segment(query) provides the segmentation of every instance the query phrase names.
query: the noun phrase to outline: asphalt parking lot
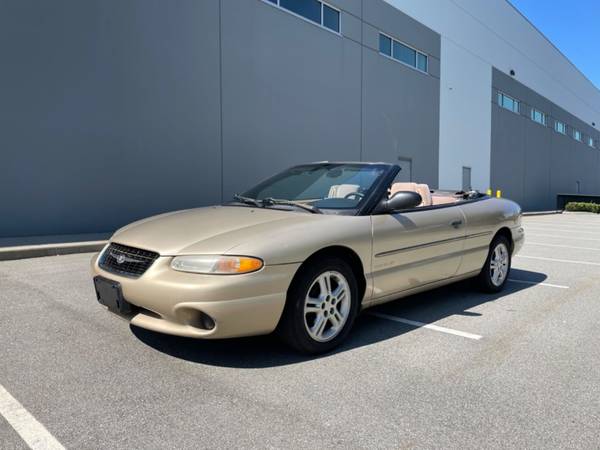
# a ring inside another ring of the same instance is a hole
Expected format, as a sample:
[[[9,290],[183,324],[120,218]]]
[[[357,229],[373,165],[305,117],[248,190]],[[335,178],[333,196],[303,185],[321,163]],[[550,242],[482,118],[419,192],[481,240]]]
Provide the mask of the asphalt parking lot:
[[[572,214],[525,217],[526,245],[515,259],[507,290],[497,295],[481,295],[468,281],[388,304],[361,315],[347,344],[334,353],[316,359],[297,356],[271,336],[215,342],[183,339],[130,328],[127,322],[102,309],[96,301],[89,273],[90,254],[84,254],[0,262],[0,449],[28,449],[28,442],[82,449],[131,448],[452,448],[600,448],[600,215]]]

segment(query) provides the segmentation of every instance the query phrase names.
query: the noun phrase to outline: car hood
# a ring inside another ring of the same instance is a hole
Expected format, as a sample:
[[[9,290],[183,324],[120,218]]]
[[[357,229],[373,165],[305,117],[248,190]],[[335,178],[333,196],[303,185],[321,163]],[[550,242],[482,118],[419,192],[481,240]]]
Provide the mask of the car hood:
[[[316,215],[301,212],[236,206],[214,206],[168,213],[144,219],[121,228],[111,237],[111,242],[154,251],[163,256],[206,253],[211,254],[221,254],[271,230],[280,229],[288,222],[295,224],[299,222],[314,220]]]

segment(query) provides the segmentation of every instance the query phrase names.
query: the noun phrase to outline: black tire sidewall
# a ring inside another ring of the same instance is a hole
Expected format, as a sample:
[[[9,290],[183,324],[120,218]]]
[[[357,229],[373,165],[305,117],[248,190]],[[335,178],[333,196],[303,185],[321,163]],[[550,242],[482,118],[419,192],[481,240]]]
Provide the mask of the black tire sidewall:
[[[295,278],[290,287],[280,327],[280,333],[286,342],[297,350],[304,353],[315,354],[326,352],[338,346],[347,336],[351,329],[359,309],[358,286],[353,270],[343,259],[329,257],[302,268]],[[349,287],[351,296],[350,312],[342,331],[334,338],[326,342],[318,342],[311,338],[304,324],[304,302],[309,289],[318,276],[327,271],[337,271],[345,277]]]

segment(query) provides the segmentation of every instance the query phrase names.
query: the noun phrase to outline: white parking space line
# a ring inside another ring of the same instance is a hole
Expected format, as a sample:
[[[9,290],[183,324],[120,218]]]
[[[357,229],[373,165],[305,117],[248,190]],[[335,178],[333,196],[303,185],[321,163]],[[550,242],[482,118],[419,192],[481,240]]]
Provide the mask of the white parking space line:
[[[558,235],[540,234],[534,233],[532,234],[536,237],[541,237],[556,238],[565,240],[565,239],[569,240],[590,241],[600,242],[600,238],[589,238],[575,237],[563,235]]]
[[[0,384],[0,414],[14,429],[31,449],[36,450],[66,450],[48,431],[43,425],[39,422]]]
[[[583,225],[571,224],[559,223],[561,224],[554,223],[550,223],[528,222],[524,222],[524,226],[537,227],[563,228],[574,228],[588,230],[597,230],[600,225],[600,221],[597,225]]]
[[[565,248],[582,250],[599,251],[600,251],[600,248],[573,246],[568,245],[552,244],[543,243],[526,241],[524,245],[530,245],[545,246],[550,247]]]
[[[578,224],[556,223],[557,222],[551,223],[544,223],[530,222],[529,225],[539,227],[562,228],[569,228],[578,230],[581,229],[593,230],[597,228],[600,223],[599,221],[597,226],[596,224]]]
[[[521,255],[519,254],[514,257],[523,258],[550,261],[555,262],[570,263],[583,265],[600,266],[600,262],[581,261],[564,259],[560,259],[541,257],[525,255]]]
[[[533,220],[527,219],[523,221],[526,223],[530,223],[535,224],[546,225],[550,224],[555,225],[581,226],[596,226],[596,224],[600,224],[600,217],[593,216],[593,220],[585,221],[570,221],[540,220]]]
[[[509,278],[508,281],[516,283],[528,284],[532,285],[549,287],[563,289],[569,289],[569,286],[559,285],[549,283],[539,282],[528,281],[524,280],[512,279]]]
[[[436,331],[454,335],[464,337],[470,339],[476,340],[480,340],[482,336],[475,334],[460,331],[431,324],[415,321],[394,316],[386,314],[375,312],[369,312],[369,314],[375,317],[409,325],[420,328],[425,328]]]
[[[540,226],[538,227],[525,224],[524,227],[525,231],[530,230],[536,230],[543,231],[556,232],[568,234],[571,233],[575,233],[579,234],[580,233],[596,235],[596,236],[600,235],[600,229],[595,231],[587,230],[586,231],[576,228],[571,228],[567,229],[565,228],[561,229],[552,227],[544,227]]]
[[[590,214],[588,218],[593,220],[586,220],[586,218],[583,220],[573,218],[567,219],[563,217],[558,220],[555,218],[551,218],[547,216],[545,218],[541,216],[531,216],[528,218],[524,215],[523,219],[531,222],[542,223],[551,223],[564,224],[564,223],[588,225],[598,222],[600,222],[600,216],[594,214]]]

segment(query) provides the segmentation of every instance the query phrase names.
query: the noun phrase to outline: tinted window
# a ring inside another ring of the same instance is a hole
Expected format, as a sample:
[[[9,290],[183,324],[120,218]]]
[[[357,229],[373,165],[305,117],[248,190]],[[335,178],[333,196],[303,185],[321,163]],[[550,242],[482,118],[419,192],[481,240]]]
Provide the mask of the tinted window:
[[[321,24],[321,2],[314,0],[280,0],[280,6],[289,10],[295,13],[319,24]]]
[[[417,68],[422,71],[427,72],[428,70],[428,57],[425,55],[421,53],[417,53]]]
[[[535,109],[531,109],[531,116],[532,120],[540,124],[545,125],[546,125],[546,117],[545,113]]]
[[[499,106],[519,114],[520,107],[519,109],[520,103],[520,102],[516,100],[509,96],[499,92],[498,95],[498,102]]]
[[[394,40],[393,45],[393,57],[409,65],[416,66],[416,51]]]
[[[332,30],[336,32],[340,32],[340,12],[324,4],[323,5],[323,26]]]
[[[427,55],[408,46],[400,42],[386,36],[380,33],[379,36],[379,50],[382,54],[393,57],[395,59],[413,67],[423,72],[428,72],[428,57]]]
[[[515,107],[514,100],[506,96],[504,96],[502,105],[507,109],[509,109],[513,111],[515,110]]]
[[[391,56],[392,48],[392,40],[388,37],[381,34],[379,36],[379,49],[381,53],[387,55],[387,56]]]

